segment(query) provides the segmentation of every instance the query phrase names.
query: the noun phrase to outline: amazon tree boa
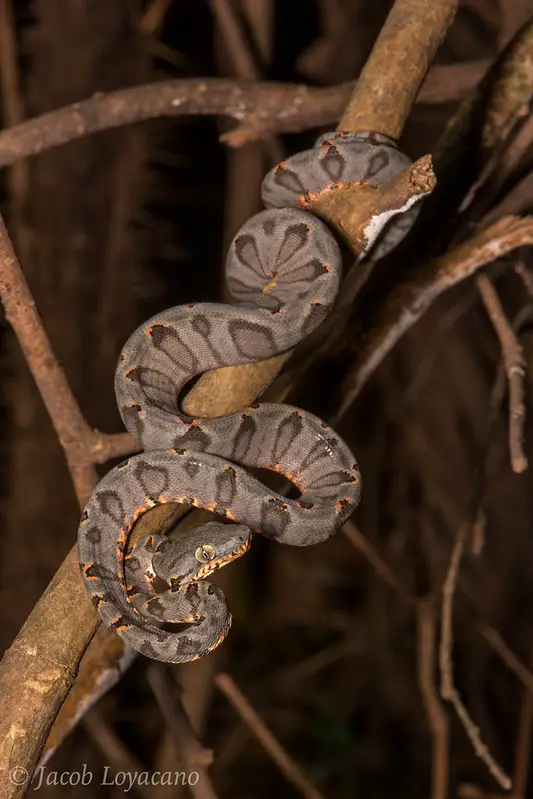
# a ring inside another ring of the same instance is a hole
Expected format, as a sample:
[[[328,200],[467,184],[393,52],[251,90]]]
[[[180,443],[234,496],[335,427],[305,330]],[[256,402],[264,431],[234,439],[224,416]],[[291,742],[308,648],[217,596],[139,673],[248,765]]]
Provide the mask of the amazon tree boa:
[[[178,404],[183,387],[194,377],[207,370],[264,359],[290,349],[317,328],[331,310],[339,290],[343,262],[335,236],[325,224],[306,209],[319,195],[350,182],[384,183],[411,164],[390,138],[362,131],[354,134],[330,133],[320,137],[312,149],[298,154],[273,169],[263,181],[262,194],[267,209],[252,217],[236,234],[227,256],[226,277],[235,305],[203,303],[173,307],[154,316],[132,334],[120,354],[115,377],[116,399],[124,424],[145,450],[112,469],[97,486],[82,515],[77,541],[83,580],[103,622],[116,630],[131,647],[154,659],[172,662],[192,661],[214,649],[225,637],[232,621],[223,592],[203,578],[248,551],[253,531],[288,545],[307,546],[324,541],[340,527],[359,503],[361,480],[356,460],[343,440],[315,415],[288,405],[261,403],[222,417],[194,419],[183,414]],[[162,534],[145,536],[128,552],[128,537],[139,515],[156,504],[169,502],[185,503],[214,511],[234,523],[211,522],[173,541]],[[397,244],[409,225],[390,225],[379,238],[387,217],[368,225],[368,246],[380,257]],[[247,467],[264,467],[284,474],[300,491],[299,499],[289,499],[271,490],[246,471]],[[170,629],[169,623],[189,622],[186,629]]]

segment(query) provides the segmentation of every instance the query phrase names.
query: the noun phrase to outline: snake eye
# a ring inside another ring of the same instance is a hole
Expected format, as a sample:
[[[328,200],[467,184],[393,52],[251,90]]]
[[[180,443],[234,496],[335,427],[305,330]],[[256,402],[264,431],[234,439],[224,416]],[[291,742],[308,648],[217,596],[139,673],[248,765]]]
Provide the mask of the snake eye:
[[[207,544],[197,548],[195,552],[195,556],[197,560],[201,563],[207,563],[215,558],[215,550],[213,546],[209,544]]]

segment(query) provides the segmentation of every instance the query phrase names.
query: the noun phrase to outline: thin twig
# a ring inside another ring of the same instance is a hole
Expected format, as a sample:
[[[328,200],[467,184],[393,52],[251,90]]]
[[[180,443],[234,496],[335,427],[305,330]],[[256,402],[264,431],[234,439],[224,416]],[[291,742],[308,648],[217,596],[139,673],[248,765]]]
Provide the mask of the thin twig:
[[[525,688],[521,709],[517,735],[515,746],[515,753],[513,773],[513,777],[514,795],[519,799],[526,799],[531,755],[532,726],[533,722],[533,691],[529,688]],[[530,664],[532,659],[531,658],[532,650],[530,653]]]
[[[356,639],[353,634],[349,637],[334,643],[322,649],[292,665],[286,666],[267,674],[253,683],[254,690],[262,691],[266,688],[276,686],[277,690],[288,690],[295,684],[314,676],[324,669],[351,655],[355,655],[361,648],[361,642]]]
[[[526,689],[533,693],[533,671],[526,666],[510,648],[499,632],[490,625],[485,622],[479,622],[477,628],[479,632],[506,666],[520,681]]]
[[[129,433],[105,434],[97,430],[92,430],[90,436],[87,455],[93,463],[104,463],[109,460],[131,454],[140,450],[140,446]]]
[[[198,741],[190,723],[183,709],[180,698],[180,688],[173,680],[167,667],[160,664],[153,663],[149,667],[147,673],[148,681],[157,700],[163,715],[175,741],[181,759],[192,768],[199,766],[205,767],[211,765],[213,761],[213,752],[207,749]]]
[[[234,149],[230,149],[227,155],[227,177],[223,242],[225,251],[236,233],[248,218],[262,208],[260,188],[264,173],[285,157],[285,148],[279,136],[272,137]],[[226,0],[210,0],[211,11],[215,19],[221,43],[219,60],[222,74],[242,80],[257,81],[261,78],[261,67],[267,65],[272,47],[271,42],[272,25],[268,24],[270,16],[264,2],[254,4],[255,14],[251,15],[249,27],[261,56],[261,65],[252,49],[242,21],[234,5]],[[223,280],[222,296],[230,302],[230,296]]]
[[[499,340],[509,389],[509,444],[512,470],[516,473],[524,472],[528,465],[528,460],[523,448],[525,419],[526,415],[525,404],[525,391],[524,382],[526,363],[523,349],[509,321],[506,316],[498,295],[489,277],[483,273],[476,277],[477,286],[486,310]]]
[[[448,721],[435,685],[435,650],[436,628],[434,608],[432,602],[422,599],[417,604],[418,655],[418,683],[425,707],[429,726],[432,734],[433,743],[431,799],[446,799],[448,792],[449,770],[449,754]]]
[[[523,260],[519,259],[515,265],[515,270],[521,279],[523,283],[526,290],[533,300],[533,275],[527,267]]]
[[[227,698],[251,732],[273,760],[289,782],[307,799],[324,799],[324,797],[307,779],[254,709],[229,675],[224,673],[219,673],[215,678],[216,685]]]
[[[367,561],[373,568],[377,575],[403,598],[409,605],[417,604],[418,600],[385,560],[381,556],[369,541],[360,531],[352,520],[348,520],[342,528],[342,531],[351,544],[363,555]]]
[[[260,72],[251,53],[246,41],[244,32],[233,7],[227,0],[210,0],[211,11],[223,36],[228,56],[232,62],[235,75],[244,80],[257,81],[260,76]]]
[[[462,783],[458,786],[457,793],[459,799],[518,799],[513,795],[505,794],[505,798],[501,793],[496,793],[488,792],[471,783]]]
[[[8,128],[21,124],[25,117],[20,86],[20,73],[18,67],[15,26],[13,16],[13,5],[12,0],[0,0],[0,76],[4,125]],[[29,186],[29,173],[28,164],[24,162],[16,162],[8,172],[8,184],[12,222],[18,245],[23,248],[23,252],[27,252],[27,239],[25,235],[23,222],[24,208]]]
[[[93,708],[84,718],[83,725],[92,740],[107,760],[111,768],[111,773],[115,776],[122,771],[136,776],[147,770],[127,748],[101,714]],[[134,781],[131,787],[144,799],[151,799],[151,792],[147,787]]]
[[[476,470],[473,482],[473,488],[469,514],[469,519],[471,527],[471,552],[476,556],[480,555],[484,548],[485,540],[486,514],[484,505],[487,467],[494,429],[499,416],[500,409],[505,395],[505,373],[502,362],[497,369],[490,396],[485,432],[479,448]]]
[[[0,0],[0,48],[1,70],[0,79],[2,91],[3,109],[3,116],[7,128],[19,124],[24,120],[24,115],[20,85],[20,76],[18,68],[15,29],[13,17],[13,7],[12,0]]]
[[[451,703],[476,753],[483,761],[500,786],[506,790],[510,790],[512,786],[511,780],[494,759],[480,735],[480,730],[475,726],[454,684],[452,655],[453,649],[453,602],[461,560],[463,555],[467,538],[470,533],[470,524],[464,523],[459,531],[452,552],[448,571],[443,587],[443,592],[441,627],[441,640],[439,654],[439,659],[441,678],[441,696]]]
[[[175,744],[178,755],[188,772],[198,774],[198,778],[194,784],[190,783],[190,790],[197,799],[216,799],[216,794],[207,773],[207,767],[213,762],[213,753],[203,747],[197,739],[189,720],[183,709],[179,694],[179,688],[171,677],[167,668],[160,663],[149,666],[147,673],[147,678]]]
[[[254,2],[252,6],[243,7],[242,11],[247,16],[251,35],[255,43],[260,63],[250,45],[241,20],[238,15],[235,7],[227,0],[210,0],[211,8],[223,38],[226,58],[231,67],[229,76],[248,81],[258,81],[262,79],[262,73],[268,64],[272,50],[272,35],[273,27],[270,21],[273,17],[272,0],[263,0],[259,3]],[[262,142],[262,149],[270,162],[274,165],[285,157],[284,147],[279,137],[273,137]]]
[[[142,34],[153,37],[157,35],[163,23],[167,12],[171,4],[171,0],[152,0],[145,11],[139,25],[139,29]]]

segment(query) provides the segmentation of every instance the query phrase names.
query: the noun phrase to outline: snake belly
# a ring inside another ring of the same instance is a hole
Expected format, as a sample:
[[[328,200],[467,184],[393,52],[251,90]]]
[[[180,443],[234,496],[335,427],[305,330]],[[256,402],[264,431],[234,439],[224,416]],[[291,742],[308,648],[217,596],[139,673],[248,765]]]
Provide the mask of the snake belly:
[[[335,238],[324,223],[307,211],[292,207],[306,185],[310,194],[329,189],[332,181],[374,179],[379,182],[406,167],[400,151],[391,165],[390,144],[365,135],[348,137],[331,134],[318,140],[316,148],[296,157],[295,165],[281,165],[264,180],[263,198],[270,207],[245,223],[231,243],[226,264],[226,279],[236,305],[205,303],[177,306],[155,315],[132,334],[119,357],[115,378],[117,404],[125,426],[146,451],[115,467],[98,485],[84,511],[79,529],[78,546],[82,576],[104,623],[114,628],[130,646],[155,659],[177,662],[196,659],[215,647],[226,635],[231,618],[219,589],[203,581],[212,568],[209,564],[195,571],[186,548],[173,558],[165,574],[171,589],[160,596],[152,587],[153,572],[139,564],[154,550],[154,564],[163,550],[149,537],[139,558],[126,555],[127,538],[141,513],[159,503],[178,502],[207,509],[239,524],[240,536],[231,536],[232,525],[210,532],[194,531],[193,545],[202,553],[205,540],[213,555],[212,569],[225,565],[248,549],[247,530],[289,545],[306,546],[325,541],[342,525],[360,501],[361,479],[356,459],[340,436],[317,416],[292,406],[261,402],[223,417],[194,419],[181,412],[179,400],[186,385],[199,374],[215,368],[266,359],[291,348],[316,329],[330,312],[339,290],[343,259]],[[275,493],[246,471],[250,467],[262,467],[282,473],[300,491],[297,500]],[[163,627],[166,621],[189,621],[193,626],[179,633]],[[132,562],[144,575],[132,577]],[[178,610],[163,614],[174,603]]]

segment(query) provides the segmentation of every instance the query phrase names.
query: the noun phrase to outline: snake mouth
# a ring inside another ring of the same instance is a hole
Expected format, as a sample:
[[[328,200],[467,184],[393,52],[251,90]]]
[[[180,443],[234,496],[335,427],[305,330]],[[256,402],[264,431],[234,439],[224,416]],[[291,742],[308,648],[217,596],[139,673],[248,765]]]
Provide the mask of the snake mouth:
[[[204,579],[219,569],[227,565],[245,554],[251,548],[252,536],[250,533],[242,542],[239,546],[234,549],[223,556],[215,559],[204,565],[198,570],[193,578],[188,582],[193,582]]]

